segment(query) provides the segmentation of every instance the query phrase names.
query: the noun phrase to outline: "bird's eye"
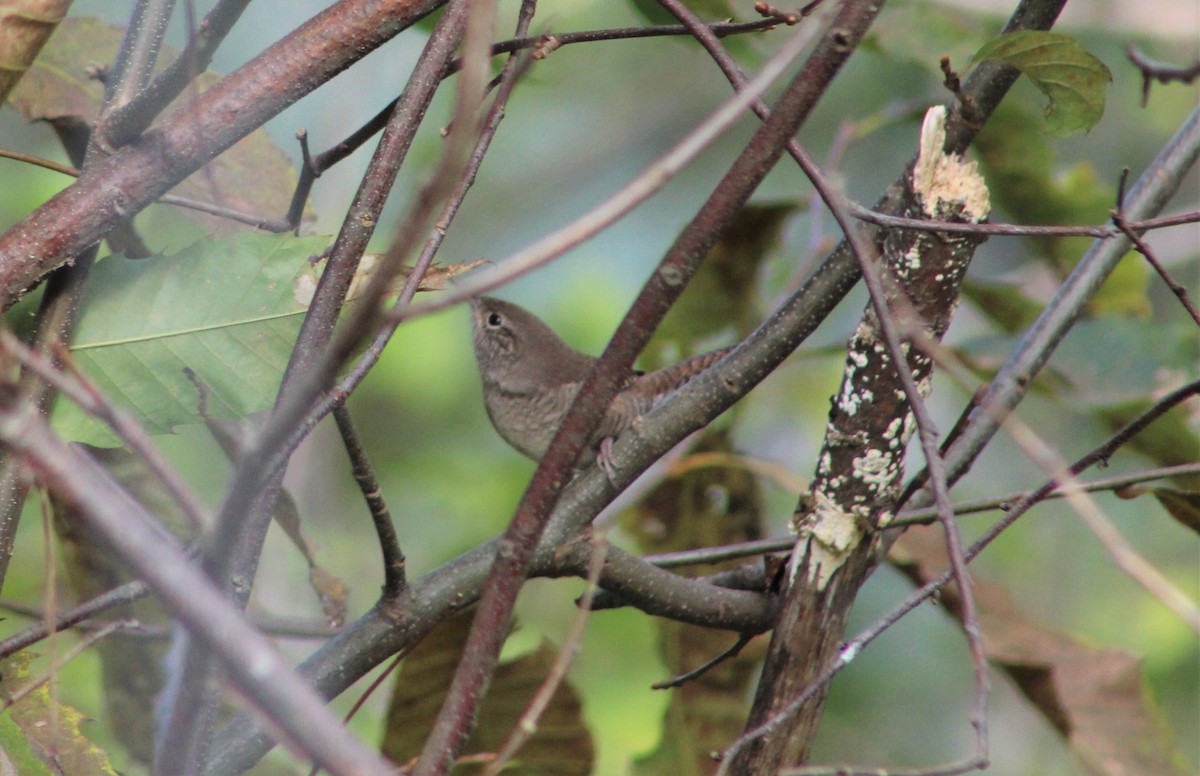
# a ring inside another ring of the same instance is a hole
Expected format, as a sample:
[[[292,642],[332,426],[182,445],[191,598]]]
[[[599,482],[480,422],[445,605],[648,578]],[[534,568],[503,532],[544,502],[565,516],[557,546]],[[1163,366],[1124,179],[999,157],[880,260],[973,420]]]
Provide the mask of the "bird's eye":
[[[497,312],[491,312],[487,318],[487,323],[489,327],[499,327],[503,322],[503,318]]]

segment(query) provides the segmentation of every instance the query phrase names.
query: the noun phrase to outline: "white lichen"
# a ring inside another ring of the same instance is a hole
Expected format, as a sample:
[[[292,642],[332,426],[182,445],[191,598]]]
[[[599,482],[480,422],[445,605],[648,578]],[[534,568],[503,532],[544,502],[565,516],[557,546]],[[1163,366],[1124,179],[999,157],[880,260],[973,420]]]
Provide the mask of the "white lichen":
[[[920,196],[924,209],[929,216],[939,219],[959,206],[963,217],[977,223],[985,220],[990,211],[988,188],[974,161],[966,161],[958,154],[944,154],[946,112],[944,106],[937,106],[926,112],[920,135],[919,153],[912,177],[912,189]]]
[[[854,513],[841,510],[836,502],[823,491],[818,491],[814,494],[815,506],[804,526],[798,544],[807,542],[808,566],[808,582],[820,590],[824,589],[833,575],[846,561],[854,547],[861,541],[863,534],[860,521]],[[803,547],[799,546],[792,556],[789,573],[793,580],[799,571],[795,561],[804,556]]]

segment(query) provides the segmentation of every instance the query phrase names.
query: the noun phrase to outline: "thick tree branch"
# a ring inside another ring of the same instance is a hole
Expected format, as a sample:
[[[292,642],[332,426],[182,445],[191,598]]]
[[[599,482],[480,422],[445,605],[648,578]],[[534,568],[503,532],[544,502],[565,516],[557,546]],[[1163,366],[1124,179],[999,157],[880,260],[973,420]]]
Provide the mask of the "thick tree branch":
[[[787,140],[795,134],[878,14],[881,4],[846,2],[778,102],[771,118],[764,122],[696,216],[682,232],[653,273],[581,387],[525,493],[502,543],[446,702],[415,769],[417,776],[428,776],[446,771],[465,743],[508,630],[507,623],[533,553],[558,500],[569,472],[650,336],[713,245],[783,153]]]
[[[77,508],[120,556],[128,562],[195,637],[212,649],[252,703],[323,767],[336,774],[389,774],[390,768],[347,731],[305,682],[297,677],[270,643],[249,625],[157,521],[89,457],[63,443],[50,430],[33,405],[17,396],[8,385],[0,402],[0,437],[9,451],[27,460],[54,495]]]
[[[441,80],[438,74],[458,46],[466,21],[466,3],[458,3],[445,14],[427,43],[424,55],[414,70],[374,154],[334,244],[308,310],[279,391],[280,402],[307,379],[328,344],[354,273],[416,132]],[[261,448],[247,446],[206,546],[205,567],[210,577],[229,588],[235,600],[243,606],[248,596],[284,473],[283,465],[268,470]],[[205,756],[207,741],[220,703],[219,693],[214,692],[216,664],[197,644],[185,648],[178,688],[169,694],[167,736],[161,744],[159,769],[168,772],[194,772]],[[275,451],[284,462],[293,448]]]
[[[97,165],[0,238],[0,309],[5,309],[47,274],[98,240],[225,149],[440,5],[440,0],[342,0],[328,8],[137,139]]]
[[[1111,239],[1097,240],[1079,262],[990,384],[982,401],[970,410],[968,422],[946,452],[948,475],[952,483],[967,470],[1000,427],[1004,419],[1023,399],[1031,382],[1046,364],[1057,346],[1078,319],[1089,301],[1130,248],[1131,241],[1123,234]],[[1124,215],[1137,220],[1157,215],[1177,190],[1185,175],[1200,155],[1200,111],[1199,107],[1189,117],[1142,174],[1126,197],[1123,208]],[[920,494],[908,503],[915,508],[929,505],[928,495]]]
[[[618,486],[624,486],[679,441],[720,414],[766,377],[809,335],[858,280],[857,265],[844,244],[835,249],[809,280],[728,356],[692,381],[644,418],[643,424],[621,436],[612,449]],[[443,615],[474,603],[497,546],[487,543],[412,583],[407,600],[416,608],[401,610],[394,607],[372,610],[315,653],[301,668],[325,695],[333,696],[399,649],[419,639]],[[575,536],[612,497],[612,488],[602,472],[595,468],[576,477],[565,490],[539,548],[539,556]],[[242,771],[269,749],[271,740],[242,719],[227,726],[218,737],[217,755],[206,774],[227,774]],[[964,87],[985,120],[1018,76],[1015,70],[985,63],[969,76]],[[1029,1],[1022,4],[1005,29],[1048,29],[1063,4]],[[960,149],[972,138],[977,128],[960,121],[951,105],[947,141]],[[891,188],[874,209],[878,212],[895,215],[904,209],[898,186]]]

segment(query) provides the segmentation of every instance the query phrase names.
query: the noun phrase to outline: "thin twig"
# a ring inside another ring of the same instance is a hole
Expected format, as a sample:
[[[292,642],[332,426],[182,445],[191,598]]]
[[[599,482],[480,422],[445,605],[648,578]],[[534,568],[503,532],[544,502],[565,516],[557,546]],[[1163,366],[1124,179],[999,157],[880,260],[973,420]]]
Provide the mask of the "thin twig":
[[[1172,291],[1196,324],[1200,326],[1200,312],[1188,294],[1184,286],[1176,281],[1157,259],[1151,249],[1137,233],[1134,227],[1127,222],[1120,210],[1114,210],[1112,217],[1113,222],[1120,231],[1127,237],[1137,250],[1159,275],[1166,285]]]
[[[805,765],[781,769],[778,776],[959,776],[986,768],[986,764],[975,760],[966,760],[945,765],[925,767],[913,769],[871,768],[862,768],[844,765]]]
[[[368,684],[343,717],[343,722],[348,725],[357,713],[403,662],[404,658],[408,656],[408,650],[402,650],[396,654],[386,667]],[[314,764],[308,776],[317,776],[320,770],[319,766]]]
[[[921,231],[1006,237],[1024,237],[1029,236],[1060,237],[1081,236],[1108,239],[1122,234],[1123,230],[1111,222],[1097,225],[1056,225],[988,223],[949,223],[930,219],[912,218],[881,213],[848,199],[847,206],[854,218],[879,226]],[[194,199],[168,194],[160,197],[157,202],[195,210],[233,220],[267,231],[280,232],[296,227],[296,220],[290,217],[275,221]],[[1124,221],[1127,228],[1139,233],[1200,222],[1200,209],[1172,215]],[[77,168],[33,155],[0,148],[0,158],[8,158],[74,177],[80,174]],[[322,156],[316,156],[311,163],[313,167],[328,168],[333,162],[321,162]],[[380,130],[369,122],[363,129],[371,128],[364,141]],[[343,145],[352,142],[349,138],[326,152],[340,151]],[[385,118],[391,113],[386,109],[379,113]],[[306,141],[301,147],[307,149]]]
[[[850,201],[848,207],[854,217],[882,227],[910,229],[920,231],[989,236],[1088,236],[1100,239],[1108,239],[1120,236],[1121,230],[1111,223],[1090,226],[1086,225],[1026,225],[995,223],[949,223],[928,219],[911,218],[880,213]],[[1127,221],[1129,227],[1139,232],[1168,227],[1200,222],[1200,209],[1174,215]]]
[[[504,766],[511,761],[522,746],[536,733],[538,722],[553,698],[579,653],[586,626],[591,613],[591,603],[598,588],[598,582],[608,550],[608,541],[598,534],[592,537],[585,589],[578,604],[576,613],[560,647],[555,661],[508,738],[498,751],[495,758],[483,769],[484,776],[498,776]]]
[[[164,194],[156,202],[193,210],[239,222],[266,231],[279,233],[290,230],[296,225],[290,218],[279,220],[265,219],[259,216],[211,203],[171,194]],[[7,158],[33,165],[76,178],[81,174],[78,168],[32,155],[0,148],[0,158]]]
[[[789,716],[797,711],[838,673],[861,653],[862,649],[923,602],[932,597],[953,580],[953,571],[947,571],[909,595],[889,612],[845,644],[836,657],[799,693],[769,719],[741,736],[722,753],[722,763],[727,762],[753,741],[772,732]],[[1158,401],[1152,408],[1071,465],[1061,476],[1050,478],[1047,482],[1014,505],[1012,511],[996,523],[963,553],[965,559],[970,562],[1017,520],[1065,481],[1073,480],[1092,466],[1108,460],[1114,452],[1177,404],[1200,392],[1200,382],[1196,382],[1175,391]]]
[[[790,551],[795,543],[794,537],[789,536],[645,556],[641,559],[661,568],[676,568],[689,566],[714,564],[735,559]],[[1150,481],[1200,473],[1200,462],[1153,469],[1083,482],[1064,483],[1046,495],[1044,500],[1061,499],[1075,492],[1088,492],[1117,491],[1132,485]],[[953,511],[956,517],[998,510],[1009,511],[1015,503],[1026,497],[1028,493],[1017,493],[1006,496],[982,499],[954,504]],[[888,529],[930,524],[937,521],[937,508],[931,508],[901,511],[898,518],[888,523]]]
[[[1046,496],[1046,500],[1063,498],[1074,492],[1096,492],[1121,489],[1133,484],[1154,480],[1200,473],[1200,463],[1164,467],[1123,475],[1117,475],[1087,482],[1066,484],[1057,488]],[[1006,511],[1027,494],[1016,494],[1005,497],[983,499],[957,504],[954,509],[957,516],[1001,509]],[[902,511],[896,520],[889,523],[888,528],[931,523],[936,517],[936,510],[929,507]]]
[[[955,97],[959,104],[964,121],[976,127],[981,127],[982,123],[978,110],[969,94],[963,90],[959,75],[953,70],[948,56],[942,56],[939,61],[939,65],[943,73],[944,79],[944,85]]]
[[[45,619],[35,625],[0,642],[0,659],[5,658],[25,648],[46,638],[53,633],[68,629],[102,612],[143,598],[150,591],[144,582],[136,580],[124,584],[72,608],[59,612],[51,628]]]
[[[533,36],[519,36],[494,44],[491,49],[492,55],[515,52],[529,48],[541,54],[535,54],[535,59],[543,59],[547,53],[563,46],[580,43],[672,36],[689,35],[689,31],[682,25],[667,25],[643,27],[614,28],[567,33],[549,33]],[[715,34],[721,37],[775,29],[779,22],[774,19],[763,19],[747,22],[720,22],[709,25]],[[461,68],[461,62],[456,60],[447,67],[451,73]]]
[[[36,625],[0,642],[0,660],[47,637],[50,633],[71,629],[93,631],[108,624],[113,620],[97,620],[94,615],[143,598],[148,591],[141,581],[133,581],[108,591],[82,605],[59,613],[52,627],[46,624],[47,612],[41,608],[16,601],[0,599],[0,609],[39,621]],[[248,612],[247,617],[262,633],[283,638],[325,640],[337,634],[337,629],[329,627],[327,621],[277,616],[259,612]],[[170,637],[170,625],[143,625],[131,630],[125,636],[134,638],[163,639]]]
[[[1147,106],[1152,82],[1157,81],[1165,85],[1175,81],[1187,84],[1192,83],[1200,74],[1200,59],[1188,66],[1180,67],[1158,62],[1152,60],[1130,44],[1125,49],[1126,56],[1141,72],[1143,83],[1141,104],[1143,108]]]
[[[387,504],[383,497],[381,487],[347,408],[343,405],[334,410],[333,414],[351,464],[351,471],[370,513],[376,532],[383,559],[384,580],[382,597],[387,600],[395,600],[401,595],[407,585],[406,574],[406,560],[398,539]]]
[[[48,682],[64,666],[94,644],[117,631],[140,627],[140,623],[132,619],[123,619],[114,621],[88,634],[63,655],[53,658],[50,665],[42,676],[6,694],[0,707],[0,711],[5,711]]]
[[[749,634],[743,633],[738,635],[737,639],[734,644],[717,655],[695,668],[666,680],[652,684],[651,689],[660,690],[677,688],[700,677],[723,662],[739,655],[742,649],[752,641],[757,634]]]

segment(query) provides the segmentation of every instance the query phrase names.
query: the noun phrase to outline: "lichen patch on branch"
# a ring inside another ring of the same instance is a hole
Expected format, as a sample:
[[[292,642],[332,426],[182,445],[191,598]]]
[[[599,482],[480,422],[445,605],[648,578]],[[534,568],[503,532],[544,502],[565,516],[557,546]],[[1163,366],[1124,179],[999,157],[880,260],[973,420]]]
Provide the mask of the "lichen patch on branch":
[[[853,548],[857,546],[863,537],[862,520],[852,512],[842,510],[837,503],[824,492],[814,492],[815,506],[807,520],[800,528],[796,549],[789,564],[789,576],[794,579],[799,570],[797,559],[807,556],[809,560],[807,567],[809,577],[808,582],[818,589],[824,589],[833,575],[845,562]],[[807,552],[802,551],[807,543]]]
[[[990,211],[989,196],[987,186],[974,161],[966,161],[958,154],[944,154],[946,112],[944,106],[937,106],[926,112],[921,131],[919,156],[912,175],[912,188],[921,198],[926,213],[932,218],[945,218],[955,213],[967,220],[978,223],[986,219]]]

